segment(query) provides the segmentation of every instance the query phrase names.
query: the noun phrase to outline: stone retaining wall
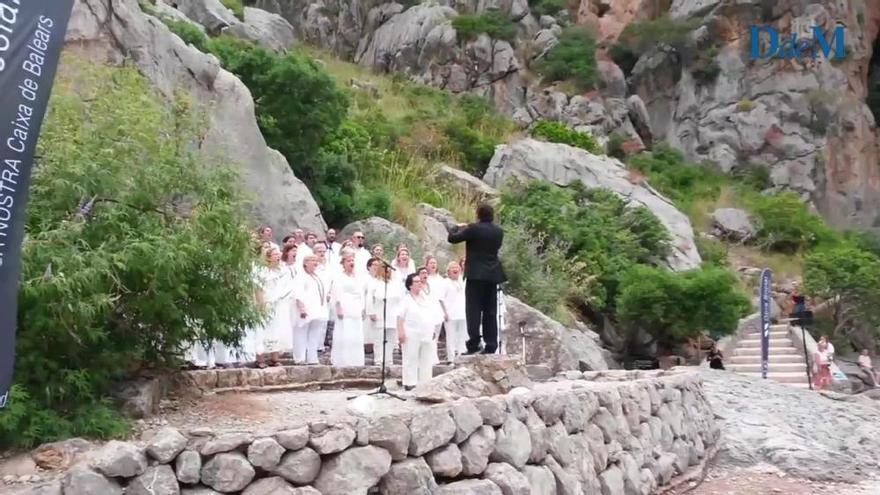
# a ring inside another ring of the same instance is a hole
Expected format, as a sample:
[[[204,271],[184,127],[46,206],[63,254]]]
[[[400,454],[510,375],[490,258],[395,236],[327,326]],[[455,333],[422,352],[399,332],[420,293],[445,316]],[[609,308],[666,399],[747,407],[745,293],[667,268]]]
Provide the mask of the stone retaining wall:
[[[245,495],[291,494],[365,495],[368,491],[394,495],[445,494],[468,495],[649,494],[704,458],[720,435],[699,378],[691,372],[671,371],[663,372],[605,372],[540,384],[532,391],[517,389],[506,395],[468,399],[426,407],[412,412],[337,421],[317,420],[307,425],[296,425],[257,439],[247,432],[212,435],[206,430],[183,433],[167,427],[141,445],[111,441],[89,459],[66,473],[61,483],[64,495],[121,494],[133,495],[241,493]]]

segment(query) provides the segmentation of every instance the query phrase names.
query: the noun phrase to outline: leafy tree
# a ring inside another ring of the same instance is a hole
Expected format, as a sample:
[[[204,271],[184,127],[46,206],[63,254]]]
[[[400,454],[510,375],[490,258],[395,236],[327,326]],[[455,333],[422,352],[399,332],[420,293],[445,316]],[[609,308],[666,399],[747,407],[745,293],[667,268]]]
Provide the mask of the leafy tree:
[[[567,0],[529,0],[530,11],[538,15],[555,15],[562,11],[567,9]]]
[[[552,47],[536,64],[535,69],[547,82],[570,81],[580,90],[593,89],[598,76],[595,56],[596,46],[595,37],[589,29],[583,26],[571,26],[564,29],[557,44]]]
[[[649,177],[650,184],[663,194],[668,197],[684,210],[689,210],[696,201],[703,199],[713,199],[717,197],[722,187],[728,180],[723,173],[710,167],[686,162],[683,154],[678,150],[665,145],[657,145],[649,152],[640,153],[629,157],[627,161],[628,165]]]
[[[756,195],[751,202],[752,211],[757,217],[758,236],[765,248],[776,251],[792,253],[813,247],[823,242],[835,241],[838,237],[834,232],[824,221],[821,217],[809,211],[808,206],[795,194],[791,192],[783,192],[769,195]]]
[[[737,279],[731,272],[720,268],[706,268],[677,273],[660,268],[636,264],[622,276],[617,307],[619,321],[629,328],[645,330],[662,345],[669,346],[700,335],[704,332],[726,335],[735,331],[739,319],[745,315],[750,308],[749,298],[737,289]]]
[[[460,38],[464,40],[471,40],[484,33],[494,39],[513,41],[516,36],[516,25],[504,12],[492,10],[479,14],[461,14],[452,19],[452,24]]]
[[[593,136],[588,133],[577,131],[558,121],[541,120],[531,130],[532,136],[545,139],[551,142],[560,143],[583,149],[595,154],[602,154],[602,149]]]
[[[832,333],[837,334],[847,328],[854,328],[856,324],[867,323],[874,327],[880,324],[880,257],[848,242],[819,249],[809,254],[805,259],[804,278],[804,287],[807,293],[832,302],[834,327]]]
[[[104,68],[68,59],[53,92],[50,109],[38,146],[39,165],[34,171],[23,255],[15,379],[17,393],[10,413],[0,413],[0,444],[28,445],[74,435],[107,436],[122,433],[127,426],[105,397],[113,382],[139,369],[176,364],[177,357],[191,342],[216,339],[231,344],[261,319],[253,305],[253,248],[245,221],[246,207],[236,186],[238,179],[224,164],[206,162],[192,152],[202,133],[201,120],[184,97],[169,103],[160,100],[134,68]]]
[[[637,263],[653,263],[663,258],[668,250],[669,235],[665,228],[650,211],[643,207],[631,207],[613,192],[602,189],[588,189],[580,182],[575,182],[564,188],[545,181],[534,181],[525,185],[515,184],[502,195],[501,215],[534,235],[545,234],[547,242],[567,247],[566,255],[573,262],[582,262],[587,275],[595,277],[596,283],[590,294],[590,301],[598,308],[611,311],[617,294],[618,277],[631,265]]]

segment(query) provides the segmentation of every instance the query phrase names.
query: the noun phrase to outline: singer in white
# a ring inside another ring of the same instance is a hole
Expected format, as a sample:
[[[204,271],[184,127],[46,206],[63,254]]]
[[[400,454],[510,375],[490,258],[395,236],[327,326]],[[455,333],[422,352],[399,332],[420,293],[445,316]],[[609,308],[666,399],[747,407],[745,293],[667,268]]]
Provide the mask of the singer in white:
[[[364,330],[363,326],[366,306],[367,279],[358,276],[355,269],[356,255],[353,251],[343,249],[342,254],[342,272],[334,278],[331,294],[331,302],[335,310],[335,320],[333,332],[333,343],[331,351],[331,363],[335,366],[365,366],[364,339]]]

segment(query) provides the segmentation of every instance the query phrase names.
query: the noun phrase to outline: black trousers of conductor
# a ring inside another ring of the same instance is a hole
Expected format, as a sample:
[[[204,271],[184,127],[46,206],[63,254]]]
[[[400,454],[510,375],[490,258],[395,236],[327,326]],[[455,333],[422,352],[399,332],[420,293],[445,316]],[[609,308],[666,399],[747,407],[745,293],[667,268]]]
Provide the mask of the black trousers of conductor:
[[[466,345],[468,352],[476,352],[479,348],[481,340],[480,327],[482,322],[482,339],[485,343],[484,353],[495,353],[498,345],[497,310],[497,284],[489,281],[473,280],[468,279],[466,282],[465,295],[468,338]]]

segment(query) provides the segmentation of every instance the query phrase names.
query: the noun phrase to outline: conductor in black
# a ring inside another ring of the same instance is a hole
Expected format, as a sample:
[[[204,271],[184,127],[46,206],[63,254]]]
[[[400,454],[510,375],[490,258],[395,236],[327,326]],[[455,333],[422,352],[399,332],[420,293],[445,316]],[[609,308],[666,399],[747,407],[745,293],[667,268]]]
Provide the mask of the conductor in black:
[[[461,224],[449,229],[448,242],[453,243],[466,242],[466,261],[464,271],[466,282],[465,292],[468,339],[467,344],[467,354],[474,354],[482,351],[483,354],[494,354],[498,346],[497,314],[498,310],[498,286],[507,280],[498,253],[502,245],[504,235],[502,228],[494,223],[494,209],[489,203],[481,203],[476,208],[477,223]],[[483,330],[482,339],[485,343],[485,347],[481,347],[480,323]]]

